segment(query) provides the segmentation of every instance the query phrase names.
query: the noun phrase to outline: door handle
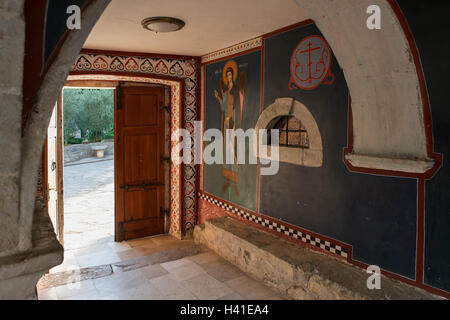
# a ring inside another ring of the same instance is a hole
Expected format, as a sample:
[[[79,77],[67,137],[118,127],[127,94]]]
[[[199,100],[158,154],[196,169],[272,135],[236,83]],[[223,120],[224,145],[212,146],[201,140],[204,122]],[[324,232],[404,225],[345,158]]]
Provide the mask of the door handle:
[[[54,171],[56,170],[56,163],[53,159],[51,166],[51,170]]]

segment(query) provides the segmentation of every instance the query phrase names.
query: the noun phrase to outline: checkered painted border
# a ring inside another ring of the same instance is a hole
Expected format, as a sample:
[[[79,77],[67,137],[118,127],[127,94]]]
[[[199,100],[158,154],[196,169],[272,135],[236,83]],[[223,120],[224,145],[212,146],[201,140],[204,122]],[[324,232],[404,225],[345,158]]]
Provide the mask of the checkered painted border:
[[[257,224],[298,240],[334,254],[336,254],[344,258],[348,258],[348,249],[341,246],[300,231],[292,229],[280,224],[246,212],[243,210],[235,207],[202,193],[199,193],[199,198],[230,212]]]

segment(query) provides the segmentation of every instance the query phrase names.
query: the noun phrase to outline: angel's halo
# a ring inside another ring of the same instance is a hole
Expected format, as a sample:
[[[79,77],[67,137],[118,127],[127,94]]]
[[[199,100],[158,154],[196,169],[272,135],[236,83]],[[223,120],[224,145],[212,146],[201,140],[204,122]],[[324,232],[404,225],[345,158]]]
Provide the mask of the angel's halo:
[[[238,72],[238,68],[236,62],[233,60],[229,60],[225,65],[223,69],[223,77],[224,83],[228,85],[228,81],[227,77],[226,72],[229,68],[232,68],[233,70],[233,82],[236,82]]]

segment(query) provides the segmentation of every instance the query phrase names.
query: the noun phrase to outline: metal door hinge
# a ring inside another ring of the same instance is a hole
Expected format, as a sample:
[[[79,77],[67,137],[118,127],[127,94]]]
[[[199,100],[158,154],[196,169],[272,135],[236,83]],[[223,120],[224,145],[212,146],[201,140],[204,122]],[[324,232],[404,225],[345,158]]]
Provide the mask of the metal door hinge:
[[[121,82],[120,81],[116,89],[116,94],[117,98],[116,103],[116,109],[118,110],[122,110],[123,108],[122,104],[123,102],[123,98],[122,89],[123,83]]]
[[[160,158],[160,164],[161,164],[165,161],[170,164],[171,158],[169,157],[165,157],[161,155]]]
[[[118,225],[118,241],[120,242],[125,240],[125,235],[124,224],[123,222],[119,222]]]
[[[160,218],[163,218],[164,215],[170,216],[170,210],[168,209],[163,209],[161,206],[160,209]]]
[[[160,102],[160,111],[166,110],[166,112],[170,113],[170,106],[166,106],[162,103],[164,102]]]

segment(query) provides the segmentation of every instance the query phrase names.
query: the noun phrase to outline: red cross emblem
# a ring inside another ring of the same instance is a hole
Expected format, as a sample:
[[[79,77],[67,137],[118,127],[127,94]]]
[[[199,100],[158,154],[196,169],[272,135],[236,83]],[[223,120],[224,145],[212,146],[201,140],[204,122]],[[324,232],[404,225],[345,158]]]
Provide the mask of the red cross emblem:
[[[334,76],[331,71],[331,67],[332,55],[331,50],[324,38],[320,36],[311,36],[302,40],[295,49],[291,58],[290,70],[291,72],[291,79],[289,87],[292,90],[299,88],[306,90],[311,90],[322,84],[326,84],[331,85],[334,81]]]

